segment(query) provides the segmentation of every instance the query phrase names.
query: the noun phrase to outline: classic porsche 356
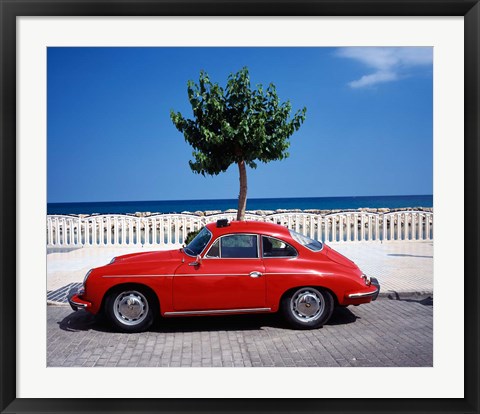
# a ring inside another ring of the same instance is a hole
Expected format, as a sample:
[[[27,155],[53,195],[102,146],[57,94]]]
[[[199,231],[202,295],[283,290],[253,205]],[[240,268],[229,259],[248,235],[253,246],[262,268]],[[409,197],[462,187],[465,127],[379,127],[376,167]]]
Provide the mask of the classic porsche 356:
[[[187,246],[174,250],[128,254],[116,257],[107,265],[90,270],[86,275],[82,287],[69,293],[69,303],[74,310],[84,309],[93,314],[104,312],[118,329],[125,332],[138,332],[148,329],[157,316],[168,317],[281,312],[292,327],[298,329],[318,328],[327,322],[336,306],[358,305],[368,303],[377,298],[380,288],[377,279],[365,275],[356,264],[324,244],[276,224],[260,222],[220,220],[205,226]]]

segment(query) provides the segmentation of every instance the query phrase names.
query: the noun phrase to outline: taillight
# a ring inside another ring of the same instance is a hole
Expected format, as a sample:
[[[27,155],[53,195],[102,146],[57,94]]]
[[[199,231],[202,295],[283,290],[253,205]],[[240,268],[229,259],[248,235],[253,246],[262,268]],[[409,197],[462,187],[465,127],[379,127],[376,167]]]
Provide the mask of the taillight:
[[[369,286],[371,285],[371,281],[370,277],[364,274],[362,274],[362,278],[364,279],[366,285]]]

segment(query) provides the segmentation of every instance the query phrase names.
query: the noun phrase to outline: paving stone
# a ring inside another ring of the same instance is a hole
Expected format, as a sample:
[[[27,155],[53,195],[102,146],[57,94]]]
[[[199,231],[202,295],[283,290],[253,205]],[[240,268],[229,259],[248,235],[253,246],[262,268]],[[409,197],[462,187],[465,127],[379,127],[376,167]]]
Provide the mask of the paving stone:
[[[302,331],[289,330],[276,315],[264,315],[233,317],[186,318],[164,321],[149,332],[133,335],[113,333],[104,322],[98,322],[85,312],[74,313],[67,307],[48,306],[47,311],[47,365],[52,366],[156,366],[162,367],[195,366],[209,367],[306,366],[381,366],[394,367],[433,366],[433,310],[432,301],[409,300],[392,300],[382,298],[370,304],[354,307],[336,309],[331,321],[321,329]]]

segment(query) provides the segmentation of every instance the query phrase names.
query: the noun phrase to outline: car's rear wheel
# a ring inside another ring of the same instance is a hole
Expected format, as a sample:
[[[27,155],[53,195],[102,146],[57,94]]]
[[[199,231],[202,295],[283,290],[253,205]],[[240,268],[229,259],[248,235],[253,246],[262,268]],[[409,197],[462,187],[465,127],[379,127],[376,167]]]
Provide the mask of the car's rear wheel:
[[[140,332],[144,331],[150,327],[154,320],[154,306],[155,302],[151,293],[146,289],[135,287],[128,287],[115,288],[108,296],[105,303],[106,313],[111,322],[120,330],[124,332]]]
[[[314,329],[322,326],[329,320],[334,308],[334,301],[332,295],[327,291],[322,289],[310,287],[304,287],[288,292],[282,299],[281,308],[287,322],[293,327],[297,329]]]

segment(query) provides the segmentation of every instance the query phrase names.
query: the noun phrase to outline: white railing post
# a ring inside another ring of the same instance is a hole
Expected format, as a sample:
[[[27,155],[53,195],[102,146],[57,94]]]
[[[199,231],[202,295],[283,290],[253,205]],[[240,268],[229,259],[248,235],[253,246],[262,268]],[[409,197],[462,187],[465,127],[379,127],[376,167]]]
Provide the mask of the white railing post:
[[[339,216],[339,242],[344,242],[344,224],[345,216],[343,215],[341,216]]]
[[[360,218],[360,223],[361,227],[360,236],[361,241],[365,241],[365,214],[363,213],[361,213]]]
[[[357,241],[358,225],[357,227],[358,222],[357,219],[357,215],[354,213],[352,213],[350,217],[351,217],[351,240],[349,241],[355,242]]]
[[[82,225],[84,221],[82,220],[80,216],[79,215],[77,222],[77,244],[78,246],[82,246],[84,245],[82,235]]]
[[[368,238],[368,241],[372,241],[373,225],[372,215],[369,214],[368,217],[368,230],[367,234]]]
[[[96,219],[97,218],[93,217],[90,223],[91,225],[91,246],[95,246],[96,244],[96,233],[97,235],[96,228]]]
[[[172,226],[171,217],[169,216],[167,220],[167,245],[168,245],[172,244]]]
[[[144,235],[144,240],[143,244],[145,245],[149,245],[150,243],[150,219],[147,217],[142,220],[145,231],[144,230],[145,237]]]
[[[152,243],[155,247],[156,246],[158,245],[157,228],[157,219],[155,216],[151,218],[152,222]]]
[[[394,234],[395,230],[395,217],[394,215],[390,215],[390,240],[395,240]]]
[[[425,215],[421,213],[418,213],[419,217],[419,240],[424,240],[423,227],[424,229],[424,219]]]
[[[351,225],[352,227],[351,220],[351,214],[349,213],[347,213],[346,217],[347,237],[346,241],[349,242],[351,241]]]
[[[53,244],[53,230],[52,219],[51,217],[47,217],[47,246],[52,246]]]
[[[142,246],[142,231],[141,233],[142,219],[140,218],[139,217],[136,221],[136,234],[137,238],[136,242],[137,246]]]
[[[332,226],[330,230],[331,231],[330,236],[331,242],[337,242],[338,236],[337,226],[338,214],[337,216],[336,214],[331,217],[331,222]]]
[[[163,245],[165,244],[164,226],[164,217],[161,217],[160,219],[159,226],[159,230],[160,244]]]

